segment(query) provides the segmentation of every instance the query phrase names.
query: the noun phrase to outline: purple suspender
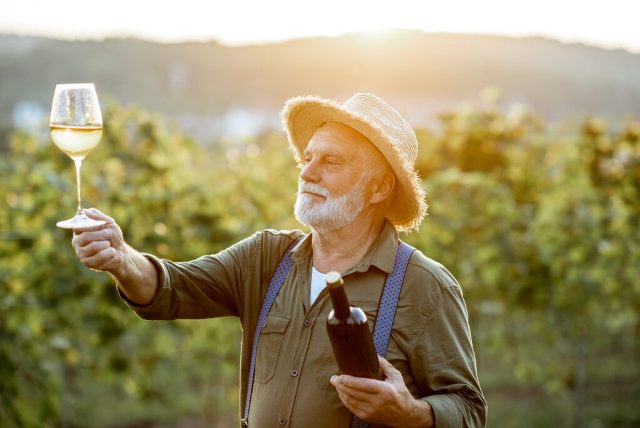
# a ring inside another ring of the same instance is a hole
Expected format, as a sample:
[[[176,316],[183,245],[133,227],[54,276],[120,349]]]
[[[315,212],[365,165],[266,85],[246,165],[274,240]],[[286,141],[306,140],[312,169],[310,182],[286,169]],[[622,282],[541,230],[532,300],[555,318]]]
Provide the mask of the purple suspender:
[[[378,313],[373,333],[373,338],[376,351],[379,355],[385,356],[397,305],[408,261],[414,249],[401,241],[396,255],[393,270],[386,280],[378,308]],[[255,368],[255,363],[259,339],[267,317],[275,299],[284,283],[293,264],[290,254],[294,247],[302,238],[302,236],[291,244],[280,261],[270,282],[263,302],[256,326],[252,349],[243,418],[241,422],[244,427],[248,426],[248,420]],[[353,416],[351,428],[365,428],[368,424]]]
[[[300,236],[287,249],[279,263],[270,281],[259,315],[254,336],[251,358],[250,362],[244,412],[242,420],[242,426],[248,426],[248,419],[254,376],[255,366],[258,344],[262,329],[264,328],[267,316],[272,306],[274,301],[286,279],[290,270],[293,265],[293,261],[291,257],[291,253],[293,249],[304,236]]]
[[[405,274],[409,259],[414,250],[411,246],[401,241],[396,254],[393,271],[387,278],[378,307],[377,316],[373,332],[373,338],[375,347],[377,354],[384,357],[386,353],[396,310]],[[369,425],[355,416],[353,416],[351,424],[351,428],[365,428]]]

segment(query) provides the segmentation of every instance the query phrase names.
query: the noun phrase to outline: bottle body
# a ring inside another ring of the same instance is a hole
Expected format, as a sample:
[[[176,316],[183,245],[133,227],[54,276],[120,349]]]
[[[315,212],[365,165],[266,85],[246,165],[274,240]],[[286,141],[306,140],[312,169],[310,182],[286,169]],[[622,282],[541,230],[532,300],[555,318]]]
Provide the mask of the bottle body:
[[[365,313],[360,308],[349,306],[341,277],[336,272],[331,272],[326,275],[328,288],[334,308],[329,314],[326,325],[334,355],[341,373],[362,377],[380,379],[380,371],[378,359]]]

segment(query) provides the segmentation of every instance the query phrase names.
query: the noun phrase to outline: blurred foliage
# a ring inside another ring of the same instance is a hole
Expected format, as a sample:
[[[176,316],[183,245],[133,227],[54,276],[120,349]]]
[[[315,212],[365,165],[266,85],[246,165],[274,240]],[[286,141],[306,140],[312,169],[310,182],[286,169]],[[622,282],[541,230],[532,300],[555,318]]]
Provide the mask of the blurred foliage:
[[[11,136],[10,151],[1,161],[0,197],[5,207],[0,214],[0,320],[0,420],[10,426],[104,426],[131,419],[163,421],[188,414],[210,426],[230,426],[236,417],[239,326],[235,319],[208,322],[144,323],[122,306],[107,275],[89,271],[78,262],[70,245],[70,232],[55,228],[55,221],[73,215],[75,180],[71,160],[55,149],[46,136],[36,137],[20,133]],[[222,249],[257,229],[268,226],[292,227],[289,212],[293,202],[296,179],[293,159],[279,148],[281,140],[267,133],[243,144],[221,143],[216,153],[206,153],[188,139],[165,127],[160,119],[135,109],[109,108],[105,113],[105,132],[100,146],[83,162],[83,205],[96,206],[118,220],[129,242],[139,248],[172,259],[187,259]],[[276,145],[279,156],[267,163],[259,159],[260,151],[273,152]],[[263,183],[274,185],[269,196]]]
[[[448,266],[463,285],[470,312],[477,350],[481,363],[499,360],[512,369],[514,379],[543,388],[547,394],[566,393],[572,410],[565,421],[536,422],[536,426],[636,426],[640,421],[640,412],[621,413],[615,418],[603,414],[589,415],[589,372],[602,363],[615,353],[619,365],[604,376],[608,381],[631,385],[626,375],[638,381],[640,374],[637,358],[640,335],[640,177],[640,122],[628,119],[619,131],[609,132],[603,119],[591,118],[569,129],[547,130],[543,121],[520,106],[501,112],[490,98],[482,107],[466,106],[441,116],[444,130],[440,136],[420,132],[423,157],[418,161],[428,193],[432,195],[431,212],[418,236],[408,237],[412,243]],[[616,399],[629,403],[627,390]],[[638,397],[637,386],[630,395]]]
[[[638,426],[640,414],[633,401],[638,395],[640,335],[640,160],[640,123],[629,118],[621,129],[610,131],[604,121],[594,118],[552,129],[524,107],[498,108],[491,90],[481,105],[468,105],[441,115],[441,131],[417,130],[422,152],[417,162],[429,196],[430,212],[420,231],[403,238],[448,267],[462,284],[469,309],[481,378],[490,404],[490,426],[604,426]],[[124,307],[107,275],[86,270],[76,259],[70,244],[70,232],[55,228],[55,222],[72,214],[75,204],[73,162],[58,151],[44,134],[13,133],[7,143],[10,150],[0,160],[0,199],[5,207],[0,213],[0,427],[236,426],[240,329],[236,319],[163,322],[143,322]],[[83,205],[96,207],[118,220],[128,240],[135,248],[177,261],[217,251],[262,228],[297,228],[292,215],[297,173],[282,133],[265,133],[243,141],[223,140],[207,151],[171,127],[163,119],[137,109],[112,106],[105,111],[105,132],[102,142],[83,164]],[[551,410],[538,415],[542,403]]]

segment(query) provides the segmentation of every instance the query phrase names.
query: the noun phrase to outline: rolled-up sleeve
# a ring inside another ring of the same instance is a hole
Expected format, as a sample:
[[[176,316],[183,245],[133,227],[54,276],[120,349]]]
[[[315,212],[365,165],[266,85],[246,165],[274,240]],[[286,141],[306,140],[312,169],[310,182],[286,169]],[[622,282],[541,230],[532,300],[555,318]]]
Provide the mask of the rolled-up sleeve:
[[[167,279],[167,272],[161,259],[149,254],[142,253],[153,265],[158,275],[158,289],[155,295],[147,305],[139,305],[129,300],[122,290],[119,284],[116,284],[117,292],[122,300],[143,319],[170,319],[160,315],[168,312],[167,308],[171,305],[169,301],[171,294],[171,287]]]
[[[188,319],[207,318],[238,315],[243,285],[247,283],[247,277],[253,274],[252,270],[256,265],[250,261],[255,260],[255,248],[259,243],[261,235],[256,234],[215,255],[207,255],[188,262],[174,262],[158,258],[150,254],[143,254],[154,266],[158,274],[158,291],[150,303],[145,306],[137,305],[127,299],[118,287],[118,291],[123,300],[143,319]]]

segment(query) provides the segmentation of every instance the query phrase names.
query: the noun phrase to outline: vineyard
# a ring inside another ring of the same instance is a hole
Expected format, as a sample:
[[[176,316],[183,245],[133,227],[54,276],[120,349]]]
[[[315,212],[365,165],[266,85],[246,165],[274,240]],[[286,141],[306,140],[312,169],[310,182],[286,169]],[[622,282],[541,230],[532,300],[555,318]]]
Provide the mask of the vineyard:
[[[522,107],[508,108],[486,99],[439,114],[437,127],[416,129],[420,145],[418,166],[431,210],[419,232],[401,237],[429,256],[443,263],[461,282],[469,310],[480,378],[489,406],[489,427],[632,427],[640,425],[640,130],[640,120],[627,117],[614,126],[594,116],[552,125]],[[14,131],[1,146],[8,147],[0,163],[0,427],[232,427],[237,425],[240,327],[236,319],[160,322],[141,321],[119,299],[109,275],[85,269],[73,255],[70,232],[55,228],[56,221],[71,216],[75,206],[75,178],[71,161],[53,146],[44,127],[38,132]],[[262,228],[298,228],[292,214],[298,172],[282,131],[265,132],[240,141],[223,139],[205,148],[162,117],[136,108],[111,104],[104,112],[105,132],[100,144],[83,165],[83,200],[118,220],[129,243],[138,249],[177,261],[216,252]]]

